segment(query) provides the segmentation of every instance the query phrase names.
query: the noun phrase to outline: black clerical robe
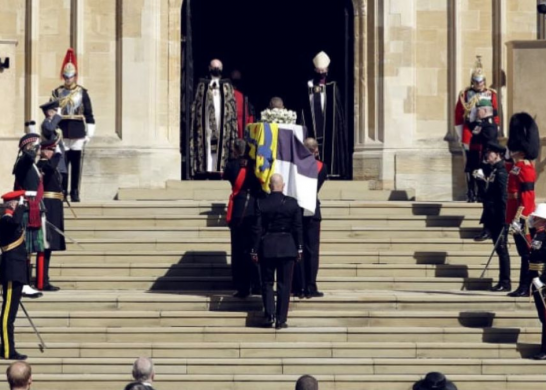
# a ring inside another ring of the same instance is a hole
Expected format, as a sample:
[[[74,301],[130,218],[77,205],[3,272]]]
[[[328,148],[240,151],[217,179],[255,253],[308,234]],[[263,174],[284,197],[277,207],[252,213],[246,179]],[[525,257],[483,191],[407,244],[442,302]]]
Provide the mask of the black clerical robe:
[[[313,80],[310,80],[307,85],[307,92],[302,103],[303,108],[301,118],[302,124],[307,128],[308,136],[315,138],[319,145],[320,157],[324,164],[327,168],[330,178],[346,179],[350,178],[350,162],[351,156],[349,151],[348,138],[348,131],[340,92],[337,83],[334,81],[323,84]]]
[[[205,172],[222,172],[229,158],[232,146],[238,135],[237,122],[237,110],[233,87],[229,81],[224,79],[213,80],[209,79],[201,79],[197,87],[195,98],[192,107],[192,130],[190,138],[190,148],[191,170],[192,177]]]

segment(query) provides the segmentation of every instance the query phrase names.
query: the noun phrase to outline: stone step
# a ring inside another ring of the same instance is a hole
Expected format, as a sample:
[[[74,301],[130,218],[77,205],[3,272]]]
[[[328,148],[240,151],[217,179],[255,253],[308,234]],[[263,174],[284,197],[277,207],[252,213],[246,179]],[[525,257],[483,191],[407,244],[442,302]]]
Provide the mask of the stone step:
[[[221,181],[219,186],[210,187],[196,186],[185,186],[183,185],[179,188],[173,187],[148,189],[146,188],[119,188],[116,199],[120,201],[189,200],[211,200],[224,201],[229,198],[231,191],[229,183]],[[331,183],[320,191],[319,198],[326,200],[352,200],[375,201],[408,201],[415,200],[415,192],[412,190],[374,190],[367,188],[366,185],[352,186],[347,187],[347,182]]]
[[[65,252],[55,252],[52,264],[62,264],[97,263],[101,265],[108,264],[146,264],[150,263],[189,264],[229,264],[231,260],[230,250],[221,251],[205,250],[201,251],[187,250],[165,250],[159,251],[151,250],[131,251],[109,250],[69,250]],[[362,251],[326,251],[321,246],[320,257],[320,264],[433,264],[442,264],[458,266],[463,265],[485,265],[493,247],[485,245],[479,251],[449,251],[441,250],[435,251],[424,248],[419,251],[400,251],[384,250]],[[511,263],[517,267],[518,259],[516,248],[512,245],[509,249],[514,261]],[[491,265],[495,267],[495,258]]]
[[[292,327],[278,331],[271,329],[244,326],[238,327],[191,326],[139,327],[105,327],[92,326],[78,327],[62,326],[58,327],[40,326],[39,330],[46,343],[139,343],[144,340],[151,343],[189,343],[204,342],[214,344],[220,342],[270,343],[287,342],[297,343],[310,342],[362,342],[367,343],[414,342],[437,343],[481,343],[526,344],[539,345],[542,331],[537,318],[532,327],[489,327],[485,328],[455,327],[431,327],[427,325],[414,327],[407,326],[347,327]],[[15,327],[16,343],[25,342],[36,343],[36,335],[31,327],[21,319],[23,325]]]
[[[323,216],[334,216],[338,217],[353,216],[376,216],[386,217],[429,216],[433,217],[442,216],[457,217],[461,218],[466,217],[479,218],[482,211],[481,204],[470,204],[462,202],[427,203],[423,202],[387,202],[355,201],[323,201],[321,207]],[[155,216],[160,217],[164,216],[185,215],[219,216],[225,213],[227,197],[225,201],[122,201],[116,201],[101,203],[95,203],[91,202],[72,204],[77,216],[116,216],[132,217],[136,215]],[[71,214],[69,210],[65,208],[65,215]]]
[[[55,277],[55,284],[64,289],[79,290],[120,290],[187,291],[228,290],[232,288],[231,277],[213,276],[208,277],[192,276],[167,276],[160,277],[140,276],[59,276]],[[423,291],[466,290],[470,291],[477,290],[487,290],[491,287],[494,280],[491,278],[463,277],[362,277],[334,277],[322,276],[319,272],[318,282],[322,290],[341,290],[345,289],[360,290],[396,290]]]
[[[432,251],[483,251],[490,250],[492,246],[491,242],[476,242],[471,239],[451,238],[385,238],[321,239],[321,250],[346,252],[380,250],[408,251],[412,250],[417,252],[421,250]],[[152,250],[163,251],[227,251],[230,247],[230,240],[226,238],[139,238],[121,238],[117,239],[107,238],[88,238],[78,240],[84,250],[122,251],[148,251]],[[81,249],[71,242],[67,242],[68,250]]]
[[[42,353],[37,344],[30,342],[17,342],[17,349],[31,356],[34,363],[43,359],[49,362],[53,359],[69,359],[79,360],[100,358],[105,360],[95,362],[95,364],[105,364],[107,359],[132,358],[139,355],[152,357],[157,365],[156,359],[231,359],[236,362],[242,359],[281,359],[285,358],[300,359],[320,358],[325,359],[433,359],[492,359],[500,364],[506,359],[528,358],[540,350],[539,344],[527,343],[513,344],[470,342],[300,342],[295,343],[289,342],[250,342],[246,343],[228,342],[146,343],[137,341],[132,343],[100,342],[79,343],[75,342],[48,342]]]
[[[525,327],[536,326],[538,322],[536,310],[530,303],[528,310],[514,311],[463,311],[459,310],[439,311],[394,310],[386,311],[337,311],[291,310],[289,314],[289,323],[291,327],[298,328],[321,327],[390,327],[411,326],[463,327],[478,328],[505,327]],[[232,311],[170,311],[166,310],[146,311],[57,311],[32,311],[31,316],[37,326],[52,327],[128,327],[132,326],[169,327],[225,327],[260,326],[263,320],[263,311],[236,312]],[[23,314],[19,313],[15,326],[30,326]]]
[[[471,358],[461,359],[445,358],[441,359],[431,358],[322,358],[313,357],[301,358],[240,358],[236,359],[208,358],[154,358],[154,367],[156,376],[167,375],[299,375],[306,374],[316,375],[419,375],[428,371],[440,371],[447,375],[539,375],[544,372],[545,362],[525,361],[518,359],[489,359]],[[127,369],[133,362],[135,358],[52,358],[36,358],[32,360],[33,374],[111,374],[120,375],[127,374]],[[4,362],[0,368],[5,369],[9,363]]]
[[[62,258],[58,258],[63,262],[55,261],[50,267],[49,275],[52,277],[63,276],[89,277],[94,276],[122,276],[126,277],[133,276],[162,277],[166,276],[173,277],[230,277],[232,273],[230,264],[208,263],[180,263],[176,264],[168,263],[128,263],[112,264],[106,263],[99,266],[95,263],[64,262]],[[484,268],[484,265],[450,264],[328,264],[320,264],[319,273],[321,277],[419,277],[438,277],[479,278]],[[483,277],[495,279],[499,274],[498,264],[491,264]],[[512,272],[516,272],[519,268],[513,268]]]
[[[198,238],[207,239],[230,239],[230,230],[226,227],[171,227],[167,228],[147,227],[126,227],[118,228],[110,226],[95,226],[97,227],[69,228],[65,231],[71,238],[78,239],[125,239],[129,238],[140,239],[194,239]],[[438,238],[461,239],[471,239],[482,231],[479,227],[462,229],[445,227],[412,228],[404,227],[326,227],[321,229],[321,239],[384,239],[385,237],[408,238],[420,239],[424,236],[428,239]],[[490,240],[488,245],[492,245]]]
[[[231,291],[226,292],[199,294],[181,294],[174,292],[148,293],[129,290],[124,292],[62,290],[55,293],[47,293],[40,299],[24,301],[28,310],[44,312],[49,310],[56,311],[60,308],[69,311],[127,311],[144,310],[154,311],[158,309],[170,311],[259,311],[263,308],[259,297],[255,296],[244,299],[234,298]],[[528,300],[520,298],[510,298],[503,294],[484,292],[476,292],[446,291],[442,293],[427,293],[376,291],[370,290],[365,292],[343,291],[328,292],[321,299],[299,299],[292,296],[290,306],[291,310],[326,310],[330,311],[357,310],[393,310],[412,311],[458,310],[462,311],[475,310],[488,311],[493,305],[497,310],[510,311],[527,311],[533,309]]]
[[[177,390],[184,388],[200,390],[211,389],[242,390],[253,390],[258,387],[263,390],[292,390],[300,374],[280,375],[174,375],[164,374],[154,380],[154,387],[164,390]],[[33,377],[33,387],[43,390],[93,390],[99,388],[106,390],[118,390],[126,385],[129,381],[130,374],[117,375],[113,374],[38,374]],[[348,390],[361,389],[394,390],[407,390],[417,381],[423,378],[423,374],[401,375],[338,375],[316,375],[322,390]],[[450,375],[449,379],[454,382],[459,390],[481,390],[485,389],[526,390],[539,389],[546,380],[546,375],[504,375]]]
[[[167,215],[163,216],[131,215],[114,216],[104,215],[82,215],[75,218],[69,211],[65,209],[65,225],[68,229],[101,227],[106,225],[111,228],[165,228],[163,229],[190,227],[195,228],[227,226],[224,213],[219,213],[215,215]],[[423,229],[421,228],[446,227],[469,229],[475,229],[479,227],[479,215],[443,216],[422,216],[418,215],[396,216],[364,215],[349,216],[325,215],[322,220],[322,228],[347,227],[368,227],[381,228],[385,227],[412,228]]]

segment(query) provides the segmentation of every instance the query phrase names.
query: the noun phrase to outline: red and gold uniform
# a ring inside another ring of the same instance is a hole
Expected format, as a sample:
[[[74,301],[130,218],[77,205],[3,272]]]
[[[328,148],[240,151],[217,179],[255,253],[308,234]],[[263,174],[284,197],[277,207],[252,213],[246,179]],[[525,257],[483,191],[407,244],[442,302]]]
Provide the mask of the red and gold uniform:
[[[471,78],[470,86],[460,92],[455,109],[455,129],[459,140],[462,144],[467,162],[471,150],[480,153],[481,150],[473,150],[473,148],[477,148],[481,146],[471,142],[473,134],[472,130],[475,126],[477,119],[478,103],[488,101],[493,108],[493,121],[497,126],[501,123],[498,114],[498,102],[496,90],[486,87],[486,78],[483,69],[480,56],[478,56]],[[472,173],[474,164],[465,164],[465,173],[467,184],[467,198],[468,202],[473,202],[477,200],[477,185]]]
[[[508,294],[510,296],[529,296],[529,290],[532,277],[529,271],[530,248],[531,236],[527,220],[528,216],[535,211],[535,182],[537,176],[533,160],[538,156],[538,147],[540,143],[538,139],[538,128],[530,115],[526,113],[518,113],[511,118],[509,132],[508,147],[511,152],[512,160],[506,163],[506,168],[509,173],[507,188],[507,205],[505,223],[510,224],[521,224],[522,235],[518,232],[514,233],[514,240],[521,259],[520,277],[518,289]],[[522,207],[521,216],[518,222],[518,212]]]

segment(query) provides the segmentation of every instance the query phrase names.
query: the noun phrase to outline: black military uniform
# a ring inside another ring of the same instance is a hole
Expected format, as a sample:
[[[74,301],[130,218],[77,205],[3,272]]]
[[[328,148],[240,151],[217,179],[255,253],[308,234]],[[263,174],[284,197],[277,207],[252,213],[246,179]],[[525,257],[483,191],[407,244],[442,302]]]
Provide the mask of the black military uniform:
[[[236,292],[234,296],[244,298],[250,295],[251,291],[259,294],[260,288],[260,282],[259,267],[251,260],[250,253],[253,243],[251,239],[256,217],[256,200],[262,192],[260,183],[253,172],[251,161],[244,157],[234,159],[230,159],[226,165],[223,176],[224,179],[229,180],[232,186],[232,193],[228,206],[228,224],[230,228],[231,238],[232,279]]]
[[[15,349],[14,338],[14,322],[16,318],[22,294],[23,287],[27,280],[28,275],[27,254],[25,243],[25,232],[22,222],[25,209],[23,206],[18,206],[15,211],[8,209],[5,210],[5,214],[0,218],[0,245],[2,252],[2,260],[0,264],[0,282],[2,283],[3,295],[3,301],[1,317],[1,333],[0,337],[2,341],[1,356],[6,359],[10,359],[25,360],[26,356],[18,353]],[[24,195],[24,191],[17,191],[3,196],[4,202],[17,200]]]
[[[511,291],[510,266],[510,259],[507,246],[507,238],[508,230],[505,226],[505,221],[507,198],[507,191],[508,173],[505,167],[504,157],[500,161],[490,166],[488,174],[484,182],[483,205],[483,213],[480,221],[491,236],[494,245],[497,244],[496,248],[496,252],[499,258],[499,281],[497,285],[492,288],[492,291]],[[503,157],[506,149],[495,142],[489,142],[483,151],[490,151],[498,153]]]
[[[318,297],[322,297],[324,294],[318,290],[316,281],[319,269],[320,245],[321,217],[320,201],[318,198],[318,194],[328,175],[327,167],[322,162],[317,160],[318,175],[317,192],[317,202],[314,216],[303,216],[303,232],[304,244],[303,261],[296,264],[294,274],[293,289],[294,295],[300,298],[304,296],[307,298]]]
[[[531,242],[529,268],[529,278],[536,278],[540,274],[540,281],[545,284],[546,280],[546,274],[545,270],[546,262],[546,231],[542,228],[538,228]],[[539,319],[542,325],[542,333],[540,353],[533,357],[538,360],[546,360],[546,308],[544,302],[544,288],[537,288],[534,280],[531,289]]]
[[[54,133],[51,138],[42,140],[42,148],[46,150],[55,150],[55,154],[50,159],[42,158],[37,165],[43,175],[44,196],[43,200],[46,210],[46,218],[50,225],[47,226],[48,249],[45,250],[43,262],[37,262],[37,281],[36,286],[38,290],[51,291],[56,291],[60,289],[54,286],[49,283],[49,268],[52,251],[62,251],[66,250],[66,245],[64,236],[58,233],[51,225],[55,226],[59,231],[64,232],[64,220],[62,178],[58,168],[63,158],[62,153],[58,144],[60,138]]]
[[[472,136],[469,147],[468,159],[467,159],[465,171],[471,174],[476,170],[484,167],[483,159],[485,149],[490,142],[496,142],[498,137],[498,126],[494,121],[494,117],[492,116],[474,122],[469,126],[472,131]],[[483,182],[476,182],[472,176],[472,185],[477,185],[478,200],[482,201],[484,190]],[[491,102],[488,100],[478,102],[477,107],[490,106]]]
[[[43,294],[35,290],[30,287],[31,272],[30,257],[31,253],[37,253],[38,258],[43,258],[44,251],[47,247],[47,240],[44,225],[45,219],[43,201],[43,184],[41,174],[35,163],[36,155],[40,140],[39,134],[27,134],[21,138],[19,144],[20,152],[13,170],[15,177],[14,190],[24,190],[27,203],[27,211],[23,217],[23,224],[26,233],[25,242],[28,257],[28,270],[29,272],[27,284],[23,287],[23,295],[29,297],[38,297]],[[32,148],[27,147],[32,144]]]
[[[301,210],[294,198],[286,196],[281,192],[273,192],[265,199],[257,201],[256,216],[256,223],[254,227],[254,243],[252,253],[257,253],[254,249],[260,248],[259,255],[261,268],[262,286],[262,294],[266,320],[266,325],[272,326],[274,322],[277,329],[286,328],[288,310],[294,265],[295,259],[301,259],[303,248],[302,215]],[[275,310],[275,299],[273,295],[273,286],[276,272],[277,278],[277,302]]]

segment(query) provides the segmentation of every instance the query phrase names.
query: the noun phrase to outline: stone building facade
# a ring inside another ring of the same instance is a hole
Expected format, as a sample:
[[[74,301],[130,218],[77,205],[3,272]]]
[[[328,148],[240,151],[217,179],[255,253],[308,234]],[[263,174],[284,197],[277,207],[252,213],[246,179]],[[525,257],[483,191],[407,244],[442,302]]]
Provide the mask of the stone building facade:
[[[39,105],[48,100],[51,90],[59,84],[59,70],[66,48],[75,47],[80,68],[79,82],[89,90],[96,114],[97,132],[87,150],[83,191],[84,199],[112,199],[119,187],[161,187],[166,180],[180,178],[180,107],[182,0],[0,0],[0,58],[11,57],[11,67],[0,72],[0,143],[3,151],[0,157],[0,190],[8,190],[12,185],[11,169],[16,153],[16,141],[22,133],[24,122],[31,119],[42,120]],[[476,55],[482,55],[489,84],[498,89],[504,102],[503,75],[507,61],[506,41],[535,39],[537,32],[536,0],[353,0],[354,26],[354,127],[355,131],[354,178],[370,180],[377,188],[414,189],[419,200],[447,200],[460,198],[464,191],[461,154],[453,139],[453,109],[459,90],[467,85]]]

